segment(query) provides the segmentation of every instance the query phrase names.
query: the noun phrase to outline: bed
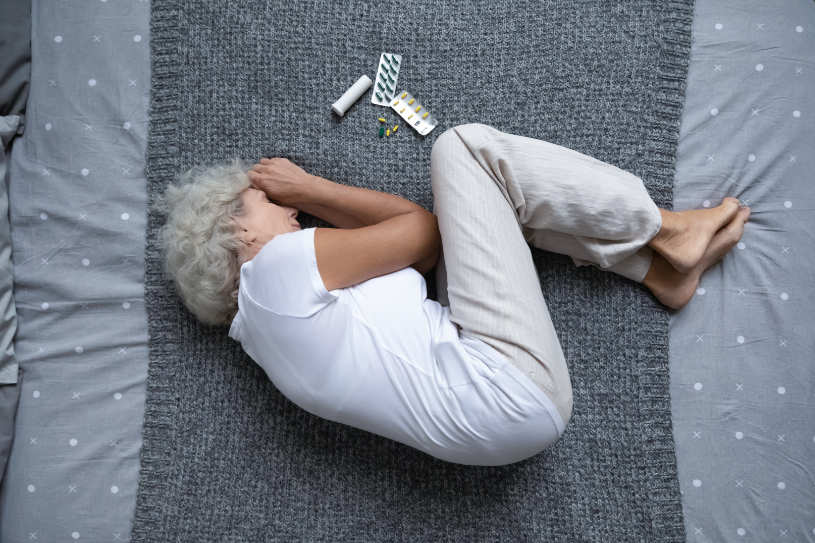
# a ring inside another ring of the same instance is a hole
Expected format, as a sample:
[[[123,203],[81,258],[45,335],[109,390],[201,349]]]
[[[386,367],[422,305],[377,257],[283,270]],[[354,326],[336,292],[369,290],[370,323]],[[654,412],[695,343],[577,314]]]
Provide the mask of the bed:
[[[57,540],[128,541],[135,503],[148,357],[146,317],[143,302],[143,259],[146,212],[144,165],[150,88],[149,1],[102,1],[77,5],[33,1],[31,16],[31,81],[23,134],[12,141],[9,157],[8,191],[18,326],[14,346],[21,373],[13,442],[0,491],[0,542]],[[686,102],[681,128],[674,197],[674,209],[714,206],[726,195],[735,195],[754,210],[741,242],[721,264],[704,275],[692,303],[672,317],[670,333],[673,419],[686,530],[689,541],[815,541],[815,396],[813,280],[815,265],[812,172],[815,168],[815,94],[815,6],[803,0],[773,6],[760,2],[697,0]]]

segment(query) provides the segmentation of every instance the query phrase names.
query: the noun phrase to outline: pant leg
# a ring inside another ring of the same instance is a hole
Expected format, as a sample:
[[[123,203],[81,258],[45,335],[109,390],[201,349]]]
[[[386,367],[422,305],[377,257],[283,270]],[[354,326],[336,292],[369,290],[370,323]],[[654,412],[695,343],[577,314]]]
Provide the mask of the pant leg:
[[[500,184],[506,186],[511,205],[515,208],[525,239],[536,247],[570,256],[578,265],[591,263],[602,269],[608,269],[645,248],[646,255],[650,249],[647,244],[661,228],[662,220],[658,208],[649,195],[641,179],[631,173],[576,151],[541,140],[502,132],[490,126],[477,124],[461,128],[461,137],[479,163]]]
[[[641,281],[650,265],[651,253],[646,244],[661,228],[661,214],[638,177],[581,153],[543,141],[507,133],[486,125],[474,123],[456,126],[446,131],[436,140],[431,155],[431,176],[434,198],[434,212],[437,216],[442,238],[442,257],[436,271],[439,300],[450,306],[451,318],[463,334],[477,337],[505,356],[543,390],[556,406],[565,424],[572,412],[572,389],[566,362],[541,290],[538,276],[527,242],[540,248],[571,256],[576,265],[590,264]]]
[[[460,334],[481,340],[499,352],[533,381],[554,403],[565,427],[571,417],[572,405],[572,390],[568,370],[542,291],[530,249],[521,232],[517,216],[506,195],[506,188],[481,167],[461,138],[459,126],[447,130],[437,138],[431,152],[431,181],[434,198],[433,211],[437,217],[442,240],[442,254],[436,272],[439,301],[450,307],[450,319],[460,330]],[[464,129],[476,130],[475,125],[464,125]]]
[[[653,256],[653,251],[649,246],[645,245],[633,254],[614,264],[604,268],[600,265],[591,261],[572,256],[572,259],[577,266],[583,266],[590,265],[603,270],[613,272],[636,282],[642,283],[650,267]],[[563,252],[554,250],[564,244],[574,243],[573,237],[565,234],[557,234],[565,238],[557,245],[549,243],[545,246],[537,246],[540,248],[554,252]]]

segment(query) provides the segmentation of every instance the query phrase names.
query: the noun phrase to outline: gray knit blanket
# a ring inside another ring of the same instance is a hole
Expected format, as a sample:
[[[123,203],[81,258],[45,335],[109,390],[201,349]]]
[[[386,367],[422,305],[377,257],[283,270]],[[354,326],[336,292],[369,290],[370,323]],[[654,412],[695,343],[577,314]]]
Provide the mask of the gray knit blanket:
[[[222,328],[202,326],[185,310],[163,271],[156,235],[164,218],[150,212],[147,229],[145,285],[150,351],[140,476],[132,534],[132,541],[643,541],[681,541],[685,538],[670,411],[668,352],[668,313],[641,285],[591,267],[576,267],[567,256],[532,249],[545,296],[571,371],[575,412],[564,436],[551,448],[521,463],[498,467],[470,467],[443,462],[394,441],[311,415],[287,400]],[[671,208],[673,175],[691,36],[693,0],[585,1],[417,0],[411,3],[311,0],[287,3],[265,1],[153,0],[151,23],[152,87],[147,157],[148,205],[178,173],[192,166],[237,157],[286,156],[310,172],[343,183],[398,194],[432,210],[429,164],[434,139],[450,126],[473,121],[569,147],[640,175],[658,206]],[[369,92],[338,119],[330,106],[363,73],[373,78],[382,51],[404,55],[396,88],[411,91],[441,123],[424,138],[404,124],[394,136],[378,138],[379,115],[395,119],[393,110],[371,104]],[[327,223],[301,215],[304,228]],[[436,296],[431,273],[428,291]]]

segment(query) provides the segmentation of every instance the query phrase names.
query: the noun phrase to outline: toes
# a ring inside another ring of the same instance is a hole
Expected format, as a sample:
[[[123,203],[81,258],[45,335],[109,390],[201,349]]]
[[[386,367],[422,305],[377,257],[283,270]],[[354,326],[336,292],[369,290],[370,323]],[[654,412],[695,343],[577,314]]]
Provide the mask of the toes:
[[[738,199],[733,197],[725,197],[719,207],[721,211],[718,217],[718,221],[717,228],[720,228],[731,221],[738,212],[740,208],[740,203]]]

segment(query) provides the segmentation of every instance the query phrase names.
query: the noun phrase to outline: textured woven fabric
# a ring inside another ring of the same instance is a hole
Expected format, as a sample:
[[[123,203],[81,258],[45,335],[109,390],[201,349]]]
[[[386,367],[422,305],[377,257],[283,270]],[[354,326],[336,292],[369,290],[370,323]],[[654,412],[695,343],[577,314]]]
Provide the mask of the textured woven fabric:
[[[502,467],[468,467],[443,462],[391,440],[316,417],[290,403],[227,335],[227,329],[202,326],[184,308],[163,272],[155,235],[164,218],[148,215],[145,281],[150,353],[140,478],[132,541],[198,541],[295,540],[358,541],[410,540],[685,541],[670,415],[667,312],[641,285],[591,267],[577,268],[567,256],[533,250],[543,289],[570,368],[575,410],[565,434],[553,447],[524,462]],[[309,1],[280,6],[258,1],[224,2],[154,0],[151,19],[152,91],[147,163],[148,203],[180,172],[193,165],[234,157],[286,156],[312,173],[343,183],[396,193],[432,209],[428,161],[433,141],[447,127],[472,121],[569,147],[638,174],[659,206],[671,208],[673,171],[690,43],[692,0],[609,3],[598,0],[581,2],[418,1],[408,11],[383,3]],[[398,119],[389,109],[372,105],[368,94],[338,119],[329,107],[363,72],[372,77],[382,50],[404,55],[397,88],[412,92],[442,123],[424,139],[406,126],[389,138],[379,139],[377,116]],[[302,216],[303,228],[325,223]]]

